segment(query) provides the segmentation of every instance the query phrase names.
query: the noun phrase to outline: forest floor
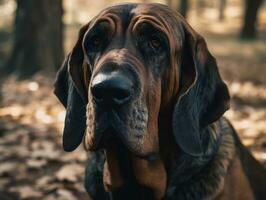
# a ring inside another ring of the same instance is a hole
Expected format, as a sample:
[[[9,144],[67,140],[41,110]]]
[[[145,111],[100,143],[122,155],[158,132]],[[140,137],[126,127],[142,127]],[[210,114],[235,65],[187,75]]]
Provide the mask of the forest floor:
[[[8,78],[2,86],[2,98],[0,111],[0,199],[5,200],[1,195],[5,194],[7,199],[28,199],[61,200],[88,199],[83,184],[84,168],[87,157],[86,153],[81,147],[72,153],[67,153],[62,150],[62,129],[65,112],[63,107],[52,93],[52,84],[53,80],[41,75],[36,75],[31,80],[19,81],[14,77]]]
[[[82,147],[71,153],[64,152],[62,148],[62,133],[65,111],[63,107],[52,93],[52,85],[54,77],[48,77],[40,73],[28,80],[17,80],[16,76],[11,76],[7,78],[1,77],[0,108],[0,200],[9,200],[23,199],[28,200],[40,199],[45,200],[84,200],[89,198],[85,191],[83,184],[84,170],[87,154]],[[239,8],[232,6],[226,10],[228,18],[221,22],[217,22],[214,18],[202,16],[198,19],[190,18],[191,23],[206,39],[211,51],[217,59],[222,76],[226,81],[232,97],[231,108],[225,115],[232,123],[236,129],[242,141],[251,151],[254,156],[266,167],[266,63],[266,32],[265,28],[266,20],[266,12],[262,12],[263,16],[260,21],[259,39],[255,41],[240,41],[237,34],[241,25],[240,21]],[[0,70],[6,59],[11,48],[12,42],[10,33],[11,29],[10,23],[8,27],[0,30]],[[78,31],[77,26],[67,26],[65,46],[67,52],[71,49]],[[214,10],[205,11],[205,15],[210,14]],[[82,4],[82,8],[88,13],[87,7]],[[0,28],[7,25],[1,25],[4,21],[0,22]],[[85,1],[90,5],[90,1]]]

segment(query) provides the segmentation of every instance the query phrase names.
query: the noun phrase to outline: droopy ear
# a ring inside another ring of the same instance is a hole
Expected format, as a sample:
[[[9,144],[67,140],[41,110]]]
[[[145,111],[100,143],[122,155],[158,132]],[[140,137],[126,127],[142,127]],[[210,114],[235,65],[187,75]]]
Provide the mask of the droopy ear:
[[[63,63],[61,67],[57,73],[57,76],[54,85],[54,92],[66,109],[66,113],[64,130],[63,135],[63,147],[65,151],[74,151],[81,142],[85,131],[86,125],[86,114],[87,94],[86,87],[84,83],[89,80],[84,80],[84,69],[88,73],[86,69],[87,65],[83,63],[84,57],[82,47],[82,43],[84,35],[89,25],[85,25],[87,26],[82,27],[79,33],[78,41],[76,43],[71,53],[67,57]],[[85,76],[89,78],[89,75]]]
[[[183,43],[183,48],[181,64],[181,87],[180,94],[174,109],[173,118],[173,130],[176,141],[182,150],[186,153],[193,156],[201,156],[205,152],[208,145],[204,139],[208,138],[207,126],[220,118],[227,109],[229,109],[229,104],[230,96],[227,87],[220,77],[215,59],[208,50],[205,40],[194,31],[189,25],[183,22],[185,37]]]

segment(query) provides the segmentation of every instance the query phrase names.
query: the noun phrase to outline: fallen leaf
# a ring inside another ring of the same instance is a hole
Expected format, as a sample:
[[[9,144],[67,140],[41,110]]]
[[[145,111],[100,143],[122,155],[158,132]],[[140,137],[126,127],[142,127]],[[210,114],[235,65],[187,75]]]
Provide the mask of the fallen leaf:
[[[12,174],[16,168],[17,167],[17,163],[13,162],[4,162],[6,163],[1,163],[0,168],[0,176],[2,176],[6,174],[11,174],[12,176]]]
[[[31,186],[18,186],[10,188],[10,192],[15,192],[19,193],[20,199],[33,198],[38,198],[42,196],[42,193],[41,192],[36,190]]]
[[[60,169],[56,174],[55,176],[56,176],[58,180],[62,181],[67,180],[65,181],[75,182],[79,179],[77,178],[80,177],[84,175],[84,168],[83,166],[79,164],[73,163],[74,164],[69,164],[65,165],[62,167]]]
[[[47,160],[43,159],[28,159],[26,163],[29,168],[33,168],[34,170],[34,168],[38,169],[38,168],[42,167],[47,164]]]
[[[47,176],[43,176],[39,178],[36,182],[36,186],[39,188],[42,188],[49,184],[52,180],[53,180],[55,179],[51,176],[45,175]]]
[[[58,200],[75,200],[76,199],[74,195],[73,197],[73,195],[70,191],[62,189],[59,189],[57,192],[58,196]]]

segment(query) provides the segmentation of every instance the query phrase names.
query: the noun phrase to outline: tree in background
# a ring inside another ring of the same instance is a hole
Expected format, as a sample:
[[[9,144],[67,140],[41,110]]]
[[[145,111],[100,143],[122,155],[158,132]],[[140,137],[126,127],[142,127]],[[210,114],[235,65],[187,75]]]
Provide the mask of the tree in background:
[[[227,0],[219,0],[218,3],[219,16],[219,20],[221,21],[224,20],[225,16],[226,1]]]
[[[14,44],[12,52],[5,69],[9,72],[15,72],[22,78],[26,78],[39,71],[51,72],[56,70],[61,64],[63,57],[63,31],[62,14],[63,16],[62,0],[17,0],[17,6],[16,15],[14,23]]]
[[[188,11],[189,7],[189,3],[188,0],[181,0],[180,2],[179,9],[179,10],[181,14],[182,15],[184,16],[185,19],[187,16]]]
[[[241,32],[241,38],[246,39],[252,39],[256,38],[257,29],[256,31],[256,29],[257,17],[259,9],[261,6],[263,2],[263,0],[245,0],[245,10],[244,21],[243,26]]]
[[[181,14],[185,19],[187,16],[187,15],[189,8],[189,0],[181,0],[179,1],[167,0],[167,5],[174,10],[176,10],[181,13]]]

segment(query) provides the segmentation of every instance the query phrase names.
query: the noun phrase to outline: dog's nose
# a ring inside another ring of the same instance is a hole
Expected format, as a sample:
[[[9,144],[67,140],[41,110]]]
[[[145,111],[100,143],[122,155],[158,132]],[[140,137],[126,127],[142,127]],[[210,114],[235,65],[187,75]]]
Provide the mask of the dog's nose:
[[[100,73],[95,76],[91,84],[91,93],[93,97],[97,104],[98,103],[121,105],[128,101],[130,99],[132,91],[133,86],[133,82],[130,79],[130,78],[120,72],[115,71],[115,72],[104,73]]]

